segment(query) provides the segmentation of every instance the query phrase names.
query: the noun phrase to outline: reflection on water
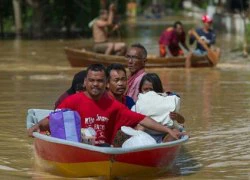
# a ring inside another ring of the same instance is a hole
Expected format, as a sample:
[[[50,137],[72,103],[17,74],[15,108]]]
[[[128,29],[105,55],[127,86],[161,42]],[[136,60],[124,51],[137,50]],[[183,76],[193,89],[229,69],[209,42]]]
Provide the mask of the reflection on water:
[[[223,61],[215,68],[187,69],[148,69],[147,72],[157,72],[160,76],[162,80],[166,91],[176,91],[181,97],[182,103],[181,108],[181,112],[186,118],[186,128],[191,136],[191,140],[184,145],[174,167],[172,173],[160,178],[161,179],[171,178],[176,179],[248,179],[250,175],[249,173],[250,159],[250,139],[248,138],[250,134],[250,123],[249,119],[250,113],[250,89],[249,76],[250,78],[249,64],[246,60],[238,62],[237,66],[231,64],[230,57],[223,53]],[[0,179],[42,179],[52,176],[41,172],[34,170],[33,161],[34,163],[32,139],[26,137],[25,125],[26,113],[29,108],[44,108],[51,109],[58,96],[66,89],[70,86],[73,75],[81,69],[79,68],[71,68],[63,51],[63,46],[78,46],[91,43],[90,39],[67,41],[62,40],[54,41],[2,41],[0,47],[0,99],[0,118],[1,122],[0,131]],[[128,37],[125,41],[130,43],[138,41],[145,44],[150,53],[157,53],[157,36],[150,37],[150,30],[146,29],[143,35],[134,37]],[[235,48],[226,37],[225,40],[218,43],[225,48]],[[229,50],[223,49],[224,53]]]

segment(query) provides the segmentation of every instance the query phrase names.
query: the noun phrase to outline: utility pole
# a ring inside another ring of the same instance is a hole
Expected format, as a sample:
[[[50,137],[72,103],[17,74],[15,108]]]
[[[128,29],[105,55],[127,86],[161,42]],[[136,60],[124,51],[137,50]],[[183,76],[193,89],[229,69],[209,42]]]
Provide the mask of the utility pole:
[[[20,0],[12,0],[13,6],[15,23],[16,35],[17,38],[20,38],[22,33],[22,24],[21,11]]]
[[[3,0],[0,0],[0,35],[2,40],[4,37],[4,26],[3,19],[4,21],[3,12]]]
[[[244,33],[243,48],[243,56],[246,57],[248,56],[247,47],[247,35],[246,37],[247,32],[245,31],[247,31],[246,24],[246,13],[244,12],[243,3],[242,1],[244,0],[240,0],[241,8],[240,14],[242,18],[243,22],[244,29]]]

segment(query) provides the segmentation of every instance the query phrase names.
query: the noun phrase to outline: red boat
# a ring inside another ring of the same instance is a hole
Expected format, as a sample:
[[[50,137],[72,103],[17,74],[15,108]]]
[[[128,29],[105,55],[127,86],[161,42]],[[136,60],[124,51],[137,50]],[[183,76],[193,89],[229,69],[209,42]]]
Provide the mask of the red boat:
[[[170,142],[133,148],[121,148],[99,147],[60,139],[35,132],[33,134],[35,138],[34,143],[36,155],[37,165],[44,170],[57,175],[69,177],[91,177],[104,176],[108,177],[131,176],[141,176],[156,175],[165,171],[173,165],[173,163],[179,152],[181,145],[188,140],[188,136],[185,136],[178,140]]]

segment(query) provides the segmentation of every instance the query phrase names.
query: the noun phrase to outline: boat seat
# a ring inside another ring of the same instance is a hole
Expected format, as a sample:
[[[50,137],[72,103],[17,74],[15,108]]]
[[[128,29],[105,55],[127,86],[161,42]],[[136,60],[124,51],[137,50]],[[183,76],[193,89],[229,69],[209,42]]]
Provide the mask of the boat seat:
[[[26,120],[26,128],[28,129],[32,127],[32,126],[36,124],[41,120],[48,116],[50,113],[54,111],[55,110],[39,109],[28,109]]]

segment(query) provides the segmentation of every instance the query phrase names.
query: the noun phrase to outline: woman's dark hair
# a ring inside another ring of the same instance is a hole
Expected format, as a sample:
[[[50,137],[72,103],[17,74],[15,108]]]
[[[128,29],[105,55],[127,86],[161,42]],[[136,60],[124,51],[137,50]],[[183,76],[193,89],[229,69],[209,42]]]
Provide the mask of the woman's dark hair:
[[[181,22],[180,21],[176,21],[173,26],[175,28],[177,28],[177,25],[183,26]]]
[[[67,91],[68,94],[75,94],[76,92],[77,91],[84,90],[84,88],[83,83],[86,76],[86,71],[84,70],[82,71],[81,71],[74,75],[74,77],[72,81],[72,85],[71,86]]]
[[[142,90],[142,86],[146,80],[147,81],[148,81],[152,83],[153,89],[154,91],[158,93],[162,93],[164,92],[163,89],[162,83],[159,77],[156,73],[148,73],[143,76],[139,86],[139,91],[141,94]]]

